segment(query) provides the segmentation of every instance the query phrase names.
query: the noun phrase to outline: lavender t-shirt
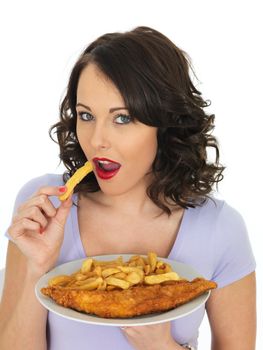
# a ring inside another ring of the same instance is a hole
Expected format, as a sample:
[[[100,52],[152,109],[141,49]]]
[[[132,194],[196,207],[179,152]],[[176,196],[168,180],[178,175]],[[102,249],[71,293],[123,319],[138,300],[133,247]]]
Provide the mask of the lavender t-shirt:
[[[191,265],[205,278],[213,280],[218,284],[219,289],[242,278],[255,270],[255,260],[251,248],[244,221],[239,213],[222,200],[208,200],[201,207],[191,208],[185,211],[177,237],[168,257],[175,260]],[[101,350],[105,349],[124,350],[129,350],[133,349],[126,339],[119,327],[100,326],[84,324],[63,318],[49,311],[48,315],[47,328],[48,350],[55,350]],[[77,215],[77,207],[73,205],[65,227],[64,239],[57,265],[77,259],[85,258],[86,256],[80,237]],[[193,313],[172,322],[172,333],[175,340],[180,344],[187,343],[197,347],[198,330],[205,312],[205,305]],[[31,180],[23,187],[18,194],[15,205],[14,210],[42,186],[62,186],[63,182],[61,175],[48,174]],[[55,206],[59,207],[59,200],[55,197],[49,197]],[[77,196],[73,195],[73,200],[77,201]]]

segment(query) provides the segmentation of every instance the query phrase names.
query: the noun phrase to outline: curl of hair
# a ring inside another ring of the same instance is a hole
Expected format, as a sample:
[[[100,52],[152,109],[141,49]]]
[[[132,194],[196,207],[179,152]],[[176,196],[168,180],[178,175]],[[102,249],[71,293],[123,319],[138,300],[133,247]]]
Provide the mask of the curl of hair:
[[[207,115],[204,110],[210,103],[202,99],[201,92],[195,88],[189,74],[192,69],[189,57],[165,36],[156,30],[146,27],[138,27],[131,31],[123,33],[111,33],[103,35],[88,46],[80,56],[72,70],[67,88],[66,94],[60,106],[60,120],[50,128],[50,137],[59,144],[60,150],[59,156],[67,170],[63,176],[65,182],[81,166],[85,163],[86,158],[78,142],[76,131],[76,107],[78,82],[82,71],[89,63],[93,63],[113,82],[120,92],[131,117],[147,125],[157,127],[158,150],[152,168],[154,180],[147,189],[147,194],[156,205],[169,215],[171,214],[170,205],[186,208],[201,205],[213,190],[213,186],[223,179],[222,173],[225,168],[219,164],[219,149],[217,139],[210,134],[214,128],[214,115]],[[91,173],[75,188],[75,192],[95,192],[100,190],[95,174]],[[207,152],[208,147],[215,149],[215,158],[213,162],[208,161]],[[57,137],[57,142],[52,135],[53,131]]]

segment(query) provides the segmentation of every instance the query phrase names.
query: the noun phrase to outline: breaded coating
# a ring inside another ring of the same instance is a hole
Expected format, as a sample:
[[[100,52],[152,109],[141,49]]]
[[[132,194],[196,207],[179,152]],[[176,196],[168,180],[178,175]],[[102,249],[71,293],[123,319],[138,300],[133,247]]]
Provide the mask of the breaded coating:
[[[126,290],[121,290],[117,289],[109,291],[95,290],[90,291],[73,289],[57,286],[42,288],[41,292],[45,295],[52,298],[56,303],[65,307],[90,314],[93,314],[105,318],[130,318],[136,316],[167,311],[186,303],[209,290],[217,287],[216,283],[202,278],[197,278],[192,281],[181,280],[170,282],[166,284],[150,285],[138,285]]]

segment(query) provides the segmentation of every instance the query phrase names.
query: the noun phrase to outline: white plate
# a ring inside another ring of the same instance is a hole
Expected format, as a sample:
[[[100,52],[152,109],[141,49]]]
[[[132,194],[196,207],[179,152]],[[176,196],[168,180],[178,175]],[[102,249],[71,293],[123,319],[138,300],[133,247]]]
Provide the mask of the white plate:
[[[49,279],[55,276],[65,274],[70,274],[80,269],[82,262],[86,259],[80,259],[60,265],[41,277],[35,287],[36,296],[43,306],[50,311],[65,318],[90,324],[113,326],[138,326],[154,324],[171,321],[187,315],[193,312],[202,306],[207,300],[210,294],[210,291],[206,292],[200,296],[189,302],[169,311],[161,313],[135,317],[134,318],[118,319],[114,319],[104,318],[79,312],[56,304],[51,298],[43,295],[40,291],[42,287],[47,287]],[[191,267],[185,264],[172,260],[161,258],[159,259],[168,263],[172,266],[173,270],[177,272],[182,277],[191,280],[197,277],[203,277]],[[127,254],[120,254],[118,255],[106,255],[91,257],[97,260],[103,260],[105,261],[117,259],[120,255],[122,255],[126,262],[132,255]]]

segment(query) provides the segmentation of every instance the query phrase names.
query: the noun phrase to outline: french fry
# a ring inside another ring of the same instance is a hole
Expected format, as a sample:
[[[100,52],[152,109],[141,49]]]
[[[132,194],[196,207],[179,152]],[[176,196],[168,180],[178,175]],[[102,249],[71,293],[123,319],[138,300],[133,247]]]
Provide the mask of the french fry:
[[[154,271],[156,267],[157,261],[157,254],[152,252],[149,252],[148,255],[148,259],[150,267],[151,272],[155,272]]]
[[[66,284],[71,281],[71,277],[66,275],[61,275],[54,277],[49,280],[48,283],[49,286],[62,286]]]
[[[143,273],[142,266],[141,268],[138,266],[135,267],[131,266],[118,266],[118,269],[123,272],[125,273],[129,273],[134,272]]]
[[[100,277],[96,278],[91,278],[93,279],[89,281],[80,285],[74,286],[70,287],[74,289],[89,290],[94,290],[98,288],[103,282],[103,279]],[[84,281],[80,281],[78,282],[82,282]]]
[[[107,283],[104,279],[103,281],[97,288],[97,290],[102,290],[102,291],[106,290],[107,284]]]
[[[133,255],[129,260],[129,262],[131,262],[139,259],[141,257],[138,255]]]
[[[109,261],[94,260],[94,266],[101,266],[116,267],[118,265],[123,265],[123,260],[122,256],[118,257],[117,259]]]
[[[157,253],[149,252],[147,258],[137,255],[132,256],[128,261],[124,262],[121,255],[117,259],[109,261],[102,261],[89,258],[84,260],[79,270],[69,276],[65,275],[56,276],[49,280],[49,286],[57,286],[70,289],[97,290],[107,291],[117,289],[127,289],[138,284],[147,285],[174,283],[181,278],[173,271],[171,266],[166,262],[157,259]]]
[[[157,261],[155,272],[157,274],[161,274],[165,273],[172,272],[172,269],[170,265],[161,261],[159,261],[158,263]]]
[[[130,283],[127,281],[123,280],[113,277],[109,276],[111,277],[107,277],[106,280],[107,284],[110,285],[121,288],[122,289],[128,289],[130,287]]]
[[[140,275],[141,278],[144,278],[144,274],[143,267],[141,266],[132,267],[128,266],[123,266],[125,267],[119,267],[121,270],[122,271],[128,274],[128,273],[135,272],[139,275]]]
[[[141,277],[138,273],[134,272],[130,272],[132,273],[129,273],[125,279],[127,281],[131,284],[134,284],[132,285],[140,283],[142,281]]]
[[[155,284],[159,284],[166,281],[176,281],[180,279],[179,275],[175,272],[170,272],[165,274],[155,275],[145,276],[144,281],[147,284],[151,285]]]
[[[144,269],[145,275],[149,275],[149,274],[151,270],[151,268],[149,264],[145,265],[144,264]]]
[[[164,269],[166,273],[171,272],[172,272],[172,268],[169,264],[165,263],[165,269]]]
[[[112,276],[116,278],[123,279],[125,280],[127,276],[127,274],[123,272],[119,272],[113,275]]]
[[[79,273],[75,275],[75,279],[78,281],[81,281],[87,279],[87,276],[85,274]]]
[[[145,263],[142,257],[138,257],[140,258],[136,260],[137,264],[137,266],[141,266],[144,267],[145,265]]]
[[[94,274],[95,272],[97,276],[101,277],[102,275],[102,267],[100,266],[96,266],[94,269]]]
[[[105,278],[109,276],[117,273],[120,272],[120,269],[116,268],[106,268],[108,269],[104,269],[102,272],[102,277]]]
[[[78,286],[88,284],[91,282],[95,281],[97,277],[93,276],[93,277],[86,278],[85,280],[76,280],[74,284],[72,284]]]
[[[81,273],[86,274],[84,273],[90,272],[93,261],[93,259],[89,258],[90,259],[86,259],[82,264],[81,269]]]
[[[163,268],[165,264],[164,262],[160,260],[161,261],[157,261],[156,266],[156,268]]]
[[[60,196],[59,197],[60,200],[62,201],[66,200],[73,191],[76,185],[89,173],[93,170],[91,162],[87,161],[83,166],[76,170],[72,177],[71,176],[65,185],[67,189],[67,191]]]

